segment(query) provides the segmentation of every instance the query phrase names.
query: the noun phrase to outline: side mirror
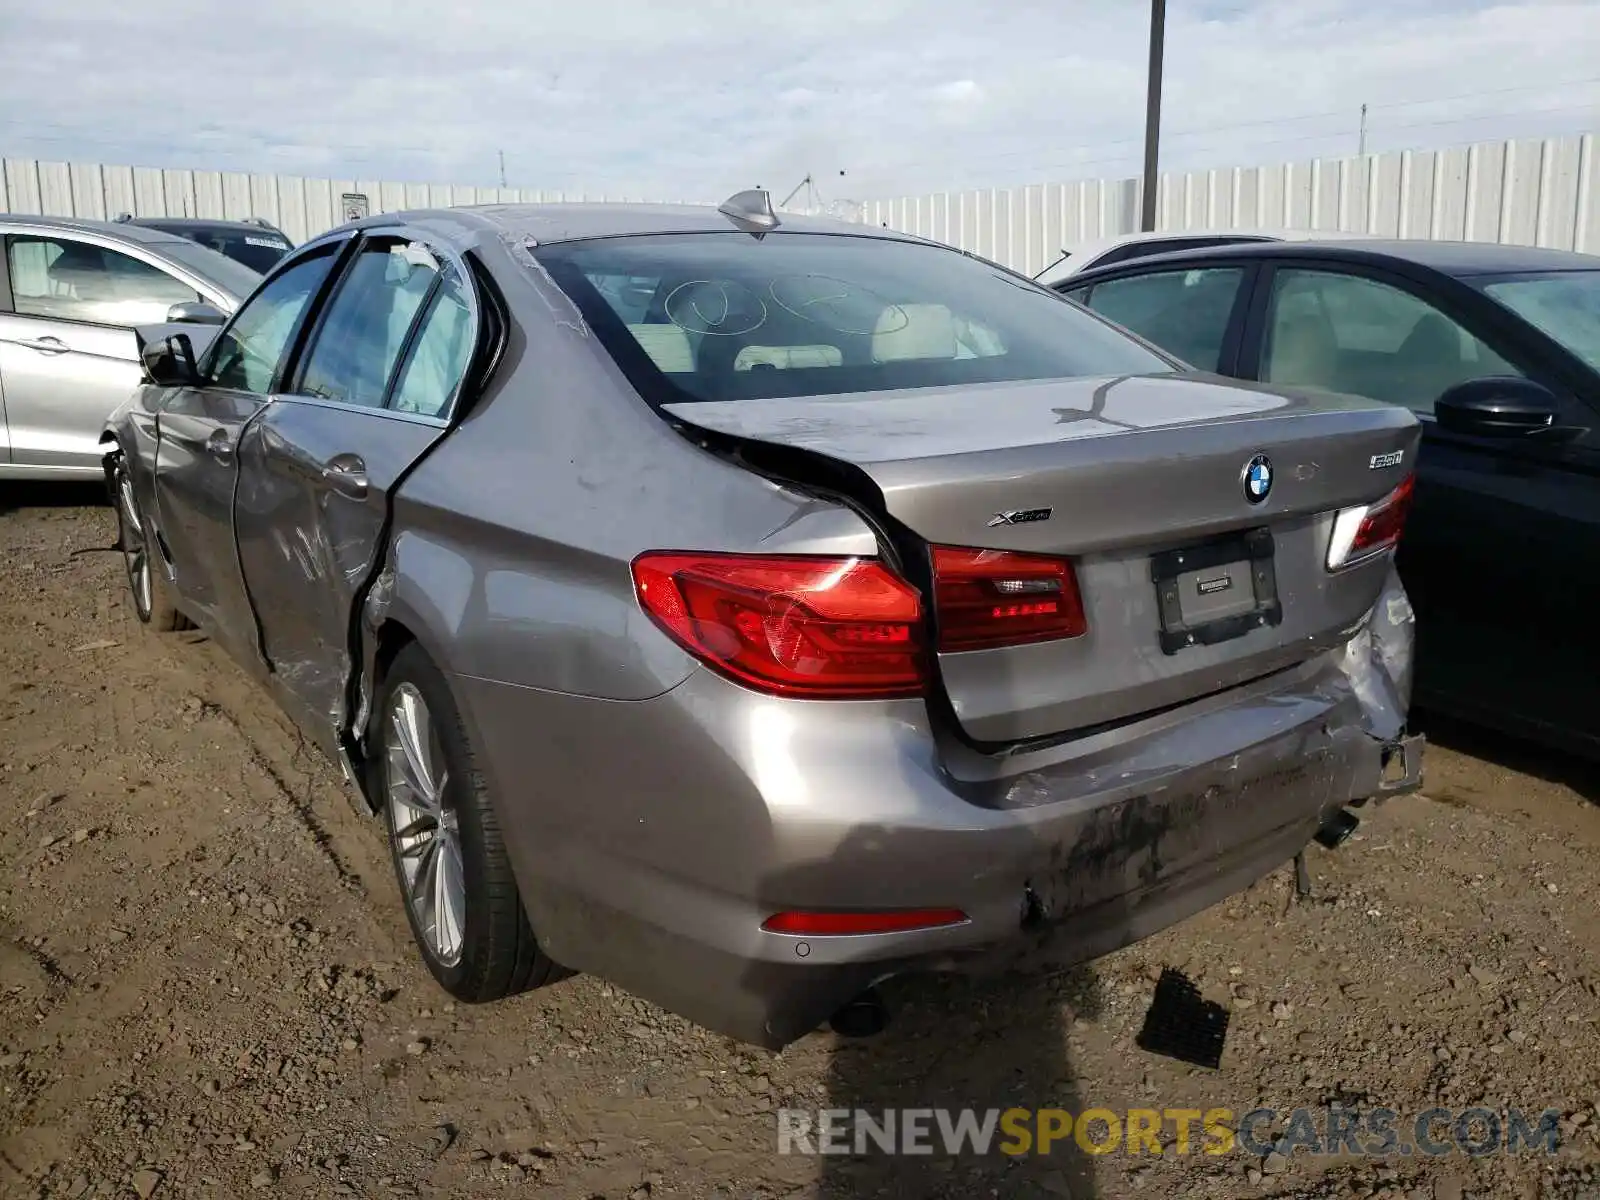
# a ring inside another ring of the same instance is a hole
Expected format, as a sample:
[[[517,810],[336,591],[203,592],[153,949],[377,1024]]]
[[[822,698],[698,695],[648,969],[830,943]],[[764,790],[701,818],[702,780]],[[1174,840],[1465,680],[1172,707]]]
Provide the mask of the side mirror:
[[[145,345],[142,349],[141,356],[146,380],[155,385],[165,387],[191,386],[199,382],[199,371],[192,343],[186,334],[179,333],[168,336],[159,341]]]
[[[169,308],[165,322],[172,324],[184,323],[189,324],[221,325],[226,322],[226,315],[213,305],[202,301],[176,303]]]
[[[1434,415],[1441,429],[1481,437],[1520,437],[1555,428],[1560,405],[1556,396],[1544,385],[1519,377],[1490,377],[1459,383],[1447,389],[1435,402]]]

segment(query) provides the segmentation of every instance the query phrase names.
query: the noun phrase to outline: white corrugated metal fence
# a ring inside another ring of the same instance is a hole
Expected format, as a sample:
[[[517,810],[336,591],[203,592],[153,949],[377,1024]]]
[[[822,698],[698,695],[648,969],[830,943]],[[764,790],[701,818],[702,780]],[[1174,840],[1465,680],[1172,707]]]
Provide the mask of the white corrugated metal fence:
[[[1600,199],[1597,195],[1595,135],[1485,143],[1434,151],[1409,151],[1269,166],[1166,173],[1159,177],[1158,229],[1279,228],[1360,232],[1393,237],[1486,241],[1547,246],[1600,254]],[[1141,181],[1124,178],[926,195],[865,202],[863,220],[958,246],[1032,275],[1081,242],[1138,230]]]
[[[1600,204],[1596,181],[1596,137],[1528,139],[1277,165],[1165,173],[1159,179],[1158,228],[1165,230],[1209,228],[1292,228],[1364,232],[1390,236],[1497,241],[1600,252]],[[627,199],[537,190],[201,171],[6,159],[0,211],[112,219],[118,215],[265,218],[298,242],[345,221],[345,197],[360,197],[368,211],[503,202]],[[957,245],[1032,275],[1075,244],[1137,229],[1141,187],[1137,179],[1079,181],[866,201],[860,219]]]
[[[179,216],[231,219],[257,217],[269,220],[297,243],[345,221],[344,196],[362,196],[370,213],[452,205],[605,199],[609,197],[536,190],[365,180],[334,180],[287,176],[5,159],[0,212],[81,217],[110,220],[125,212],[142,217]]]

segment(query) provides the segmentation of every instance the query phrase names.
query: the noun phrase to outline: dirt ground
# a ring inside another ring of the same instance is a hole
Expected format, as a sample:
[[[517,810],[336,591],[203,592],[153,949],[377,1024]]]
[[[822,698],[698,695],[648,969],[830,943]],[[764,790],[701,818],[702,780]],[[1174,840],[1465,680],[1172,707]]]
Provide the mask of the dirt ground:
[[[0,490],[0,1196],[531,1196],[564,1198],[881,1196],[1022,1197],[1600,1196],[1600,930],[1592,881],[1600,835],[1600,775],[1572,762],[1461,730],[1434,730],[1425,794],[1384,805],[1339,852],[1313,851],[1314,900],[1296,903],[1287,869],[1179,927],[1083,969],[1047,977],[911,983],[896,990],[897,1020],[880,1038],[850,1043],[819,1031],[779,1055],[731,1044],[589,977],[486,1008],[453,1007],[415,960],[378,832],[265,696],[197,635],[154,635],[138,626],[127,603],[110,513],[92,490]],[[777,1108],[978,1107],[1288,1109],[1339,1102],[1398,1111],[1510,1106],[1561,1111],[1559,1152],[1369,1158],[1230,1154],[1168,1154],[1087,1154],[1069,1139],[1048,1155],[779,1155]],[[1170,964],[1233,1012],[1220,1070],[1193,1068],[1134,1046],[1157,975]]]

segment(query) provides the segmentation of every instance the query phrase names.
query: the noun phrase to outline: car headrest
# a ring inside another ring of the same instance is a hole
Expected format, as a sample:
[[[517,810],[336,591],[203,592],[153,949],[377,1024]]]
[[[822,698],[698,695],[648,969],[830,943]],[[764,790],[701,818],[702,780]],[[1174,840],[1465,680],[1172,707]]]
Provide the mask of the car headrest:
[[[1452,364],[1459,362],[1462,356],[1461,338],[1447,319],[1437,313],[1430,312],[1423,315],[1413,327],[1399,347],[1398,356],[1407,362],[1416,363],[1442,362]]]
[[[941,304],[889,305],[880,316],[872,338],[872,359],[878,363],[923,359],[954,359],[957,353],[957,334],[955,321],[950,309]]]
[[[762,346],[754,345],[742,347],[732,364],[735,371],[747,371],[759,367],[789,369],[842,366],[842,352],[837,346],[825,344],[790,346]]]
[[[630,324],[627,329],[662,373],[689,373],[695,370],[694,353],[686,332],[675,324]]]

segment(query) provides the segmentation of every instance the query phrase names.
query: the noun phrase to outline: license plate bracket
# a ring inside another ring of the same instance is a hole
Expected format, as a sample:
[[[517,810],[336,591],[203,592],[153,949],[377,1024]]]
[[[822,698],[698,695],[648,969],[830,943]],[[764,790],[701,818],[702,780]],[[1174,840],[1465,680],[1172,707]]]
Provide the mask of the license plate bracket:
[[[1156,591],[1160,624],[1158,635],[1162,651],[1169,656],[1188,648],[1216,644],[1240,637],[1255,629],[1279,625],[1283,619],[1275,575],[1275,543],[1270,529],[1258,528],[1160,552],[1151,558],[1151,575]]]

